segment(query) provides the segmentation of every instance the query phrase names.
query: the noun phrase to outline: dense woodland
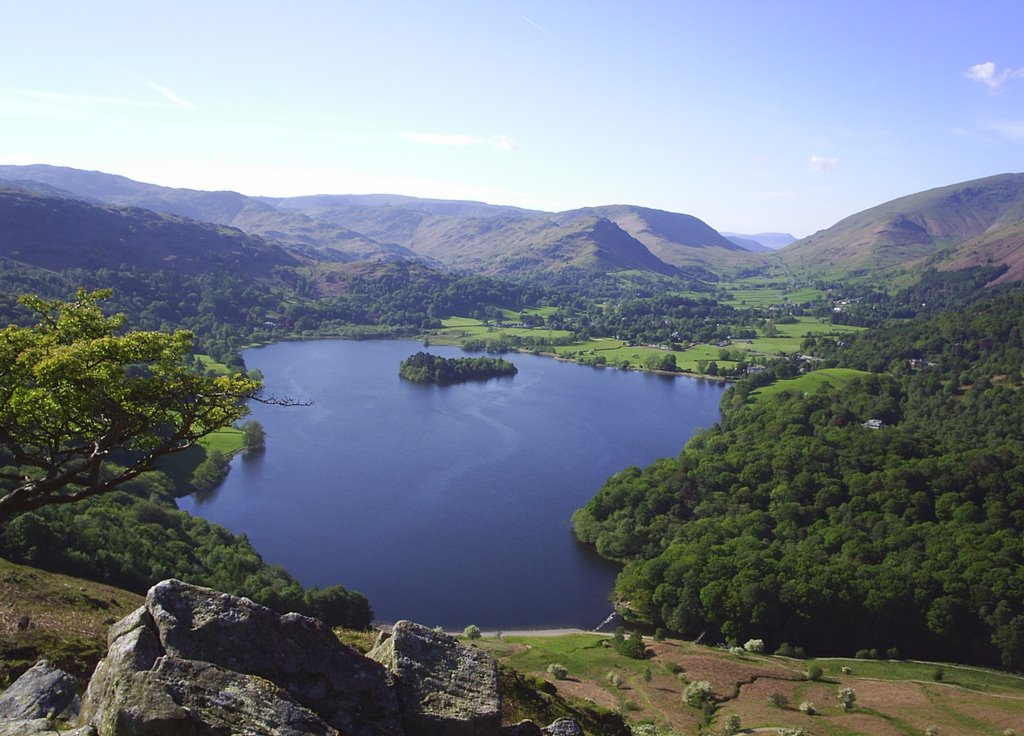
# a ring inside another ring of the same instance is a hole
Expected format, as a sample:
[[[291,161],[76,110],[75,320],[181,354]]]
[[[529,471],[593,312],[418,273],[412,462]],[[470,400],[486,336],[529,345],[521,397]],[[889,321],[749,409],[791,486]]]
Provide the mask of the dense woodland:
[[[1020,397],[1024,359],[1024,297],[1019,290],[969,307],[866,333],[842,344],[819,338],[804,345],[834,364],[878,373],[840,388],[826,386],[816,393],[782,392],[763,399],[753,393],[759,386],[796,372],[792,360],[733,386],[723,400],[721,423],[693,438],[678,458],[663,459],[646,469],[630,468],[611,478],[589,504],[574,516],[575,532],[604,555],[627,563],[616,584],[616,596],[633,615],[693,638],[702,634],[736,643],[757,636],[776,646],[802,647],[810,654],[901,655],[1024,667],[1024,403]],[[870,418],[883,421],[880,430],[863,426]]]

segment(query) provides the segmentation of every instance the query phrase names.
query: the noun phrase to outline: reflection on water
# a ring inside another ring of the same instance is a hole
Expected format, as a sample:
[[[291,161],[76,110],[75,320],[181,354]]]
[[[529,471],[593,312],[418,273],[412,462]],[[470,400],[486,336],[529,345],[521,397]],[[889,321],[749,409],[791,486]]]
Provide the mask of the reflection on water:
[[[247,364],[264,372],[268,392],[313,399],[309,407],[253,406],[253,415],[267,431],[266,451],[234,459],[227,480],[204,499],[182,498],[180,506],[247,535],[268,562],[285,565],[304,585],[341,583],[368,595],[379,620],[410,619],[457,629],[469,623],[503,629],[559,626],[593,627],[609,613],[608,597],[618,568],[573,539],[569,517],[616,471],[678,453],[694,430],[717,421],[721,384],[581,366],[530,355],[510,355],[520,372],[512,378],[440,387],[411,384],[397,377],[399,362],[421,348],[412,341],[311,341],[283,343],[245,352]],[[449,357],[463,354],[458,349],[431,346],[431,352]]]

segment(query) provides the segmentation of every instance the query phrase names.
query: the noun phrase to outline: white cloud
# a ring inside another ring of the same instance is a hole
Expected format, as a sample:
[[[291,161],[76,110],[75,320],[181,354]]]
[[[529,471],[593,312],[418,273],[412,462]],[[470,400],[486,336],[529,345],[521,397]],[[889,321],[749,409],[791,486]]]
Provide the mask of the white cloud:
[[[997,89],[1001,86],[1009,79],[1015,77],[1024,76],[1024,68],[1013,69],[1007,68],[998,73],[995,63],[990,61],[971,66],[964,74],[966,78],[983,84],[993,91]]]
[[[146,84],[151,88],[156,91],[169,101],[178,106],[190,109],[194,109],[193,103],[179,96],[167,88],[152,81],[146,79]]]
[[[812,173],[818,173],[835,170],[838,167],[839,159],[826,157],[815,154],[810,157],[808,161],[808,170]]]
[[[461,134],[443,134],[407,132],[401,134],[402,139],[421,144],[461,147],[474,146],[488,146],[498,151],[511,151],[515,146],[514,142],[509,136],[500,134],[488,136],[477,136]]]

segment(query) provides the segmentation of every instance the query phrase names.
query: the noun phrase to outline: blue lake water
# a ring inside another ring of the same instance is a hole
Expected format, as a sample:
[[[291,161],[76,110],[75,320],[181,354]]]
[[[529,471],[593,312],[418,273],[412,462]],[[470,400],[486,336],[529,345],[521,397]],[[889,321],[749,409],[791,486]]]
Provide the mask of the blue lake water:
[[[677,454],[695,430],[715,423],[723,387],[720,383],[582,366],[524,354],[505,356],[519,367],[518,376],[439,387],[413,384],[398,378],[398,363],[423,347],[412,341],[326,341],[285,342],[245,351],[246,366],[263,371],[267,393],[314,401],[307,408],[254,405],[252,414],[267,430],[267,450],[254,457],[236,457],[225,483],[209,499],[181,498],[180,507],[248,536],[267,562],[282,565],[306,586],[340,584],[368,595],[378,620],[412,619],[427,625],[458,629],[470,623],[497,629],[597,626],[611,610],[608,598],[618,568],[573,539],[570,515],[592,497],[607,477],[631,465],[643,466],[658,458]],[[430,352],[451,357],[467,355],[457,348],[431,346]]]

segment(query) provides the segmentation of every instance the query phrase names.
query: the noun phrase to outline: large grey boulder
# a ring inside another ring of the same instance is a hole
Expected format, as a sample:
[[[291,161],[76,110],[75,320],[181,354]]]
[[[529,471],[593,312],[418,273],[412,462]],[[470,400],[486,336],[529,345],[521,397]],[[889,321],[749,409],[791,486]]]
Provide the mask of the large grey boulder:
[[[207,661],[235,671],[266,678],[288,692],[297,701],[320,715],[325,721],[341,731],[359,736],[387,736],[401,734],[397,700],[382,667],[339,642],[330,629],[318,620],[292,613],[282,616],[249,600],[186,584],[175,579],[158,583],[147,594],[146,607],[155,622],[161,644],[169,656]]]
[[[437,736],[498,736],[501,729],[501,707],[496,663],[490,655],[478,649],[464,646],[451,636],[408,621],[400,621],[394,625],[390,636],[378,642],[367,656],[385,666],[394,675],[405,732],[409,734]]]
[[[17,679],[0,697],[0,721],[27,720],[46,718],[61,718],[73,721],[78,715],[80,704],[74,677],[56,667],[46,660],[40,660]]]
[[[280,615],[249,600],[171,580],[151,587],[144,606],[113,626],[108,636],[108,656],[98,665],[83,701],[81,722],[95,725],[101,736],[160,736],[229,733],[291,735],[401,736],[402,732],[396,696],[382,667],[345,646],[320,622],[295,614]]]
[[[549,736],[585,736],[582,728],[576,721],[566,718],[560,718],[542,731]]]

